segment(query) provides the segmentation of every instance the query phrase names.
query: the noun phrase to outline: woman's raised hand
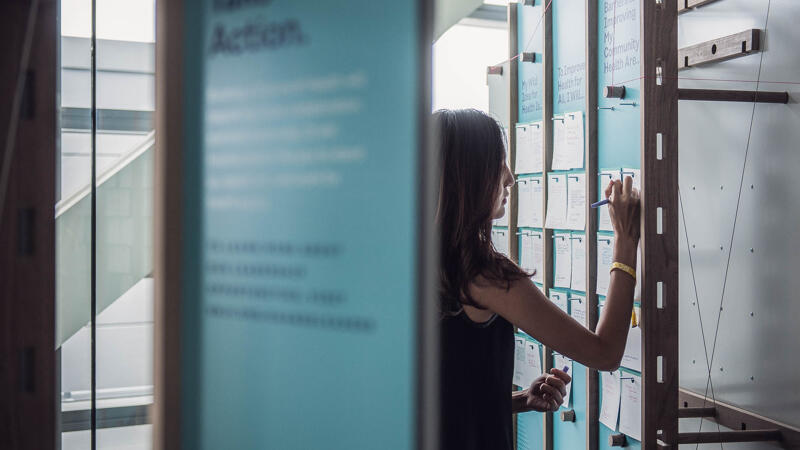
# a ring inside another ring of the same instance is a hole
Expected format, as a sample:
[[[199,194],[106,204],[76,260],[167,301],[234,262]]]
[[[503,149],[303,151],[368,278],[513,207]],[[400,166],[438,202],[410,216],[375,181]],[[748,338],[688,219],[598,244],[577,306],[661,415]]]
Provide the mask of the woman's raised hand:
[[[641,207],[640,194],[638,190],[632,187],[633,180],[630,176],[626,176],[624,181],[614,180],[610,182],[605,190],[606,197],[609,201],[608,205],[609,213],[615,234],[615,240],[619,243],[632,244],[635,248],[638,244],[640,233],[640,211]]]

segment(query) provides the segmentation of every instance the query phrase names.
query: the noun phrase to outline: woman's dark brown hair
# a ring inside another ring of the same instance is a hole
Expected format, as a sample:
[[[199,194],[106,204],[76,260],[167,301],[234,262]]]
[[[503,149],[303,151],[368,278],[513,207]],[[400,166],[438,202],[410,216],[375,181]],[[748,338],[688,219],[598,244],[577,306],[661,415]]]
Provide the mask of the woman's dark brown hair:
[[[505,161],[505,138],[503,130],[497,121],[481,111],[470,109],[456,110],[440,110],[433,113],[434,132],[440,152],[440,179],[436,221],[441,234],[440,245],[440,289],[441,309],[443,314],[455,314],[461,310],[463,304],[480,307],[469,293],[469,284],[479,276],[488,281],[508,289],[512,280],[531,276],[494,248],[491,237],[492,217],[499,192]]]

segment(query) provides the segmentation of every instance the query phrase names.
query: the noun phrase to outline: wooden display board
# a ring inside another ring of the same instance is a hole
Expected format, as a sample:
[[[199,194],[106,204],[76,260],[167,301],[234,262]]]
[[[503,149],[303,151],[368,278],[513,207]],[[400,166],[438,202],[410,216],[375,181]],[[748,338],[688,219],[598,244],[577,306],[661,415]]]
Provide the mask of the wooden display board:
[[[634,182],[642,191],[641,250],[636,305],[638,328],[629,339],[627,350],[638,349],[640,366],[623,359],[622,381],[640,382],[640,430],[621,432],[620,426],[610,427],[599,422],[603,388],[600,373],[573,362],[572,403],[555,414],[522,414],[517,417],[517,449],[526,449],[677,448],[679,443],[742,442],[780,440],[790,449],[797,431],[747,412],[678,389],[678,245],[679,229],[678,172],[678,100],[742,101],[785,104],[789,95],[784,92],[768,92],[685,89],[678,88],[678,69],[701,64],[709,64],[759,51],[760,30],[750,30],[678,50],[678,13],[706,3],[681,0],[536,0],[509,4],[510,58],[501,71],[509,90],[509,143],[511,167],[517,177],[508,218],[509,255],[526,269],[533,265],[545,272],[537,284],[557,304],[561,295],[586,300],[585,325],[594,330],[605,298],[598,294],[598,280],[603,275],[598,267],[598,247],[614,237],[599,211],[588,206],[601,197],[607,173],[634,174]],[[582,229],[528,225],[527,180],[540,176],[543,184],[541,216],[546,217],[548,197],[558,192],[550,175],[585,175],[585,222]],[[558,263],[553,241],[565,233],[585,239],[585,288],[553,290]],[[554,171],[554,124],[571,114],[583,114],[584,166]],[[518,166],[528,130],[531,125],[542,127],[541,140],[535,140],[544,166],[529,172]],[[705,433],[679,433],[679,418],[712,417],[737,431]],[[543,238],[543,248],[532,263],[527,238],[532,233]],[[554,352],[544,347],[542,370],[552,367]],[[539,345],[532,338],[520,332],[516,338]],[[487,78],[500,75],[490,69]],[[746,423],[759,429],[745,430]]]

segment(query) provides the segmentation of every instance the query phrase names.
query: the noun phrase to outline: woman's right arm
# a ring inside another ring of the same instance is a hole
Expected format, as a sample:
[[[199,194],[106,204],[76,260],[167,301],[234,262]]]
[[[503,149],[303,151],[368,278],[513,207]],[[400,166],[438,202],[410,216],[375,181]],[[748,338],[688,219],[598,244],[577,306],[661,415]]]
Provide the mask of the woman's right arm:
[[[617,368],[623,355],[629,329],[636,280],[630,275],[617,269],[610,273],[610,281],[603,314],[594,333],[573,319],[554,304],[528,279],[517,280],[508,290],[478,279],[472,286],[471,293],[478,303],[503,317],[545,345],[582,364],[600,370],[613,370]],[[624,184],[618,181],[610,183],[606,190],[606,196],[610,201],[608,205],[615,233],[614,261],[636,268],[636,263],[640,224],[639,220],[640,202],[638,191],[632,189],[632,179],[626,176]]]

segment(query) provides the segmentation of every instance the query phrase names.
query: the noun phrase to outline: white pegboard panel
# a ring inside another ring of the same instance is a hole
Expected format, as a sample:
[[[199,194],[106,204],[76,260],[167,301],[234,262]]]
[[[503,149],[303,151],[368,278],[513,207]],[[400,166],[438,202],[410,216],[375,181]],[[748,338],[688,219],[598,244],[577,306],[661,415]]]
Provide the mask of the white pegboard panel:
[[[795,357],[800,349],[800,329],[795,323],[800,313],[800,277],[796,276],[800,261],[800,195],[800,152],[797,144],[800,140],[800,84],[760,84],[759,90],[790,91],[789,105],[760,104],[756,106],[746,169],[742,172],[753,106],[746,103],[680,101],[680,187],[686,223],[680,222],[680,386],[701,393],[705,391],[707,374],[705,347],[710,355],[715,336],[717,342],[711,372],[715,398],[794,426],[800,426],[800,392],[795,385],[800,376],[800,361]],[[679,47],[737,32],[746,28],[764,28],[768,0],[724,0],[679,16]],[[800,14],[800,2],[772,0],[760,80],[775,81],[800,81],[800,60],[796,55],[800,37],[795,23]],[[679,77],[733,80],[756,80],[762,53],[682,71]],[[756,83],[680,80],[681,88],[736,89],[754,90]],[[722,312],[719,307],[729,250],[731,254]],[[725,444],[724,448],[768,448],[763,445],[737,446]],[[738,203],[735,238],[730,242]],[[689,263],[689,250],[693,260],[694,278]],[[696,281],[699,305],[694,297]]]

